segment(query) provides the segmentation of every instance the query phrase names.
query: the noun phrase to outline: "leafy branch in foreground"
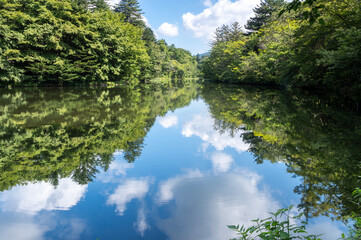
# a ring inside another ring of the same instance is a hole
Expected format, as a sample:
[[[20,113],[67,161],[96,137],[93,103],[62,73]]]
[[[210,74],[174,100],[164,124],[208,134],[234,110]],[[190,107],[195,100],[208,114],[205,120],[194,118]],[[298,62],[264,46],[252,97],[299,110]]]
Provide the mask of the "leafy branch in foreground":
[[[342,239],[358,240],[361,239],[361,218],[360,214],[354,213],[352,214],[353,226],[349,226],[349,230],[347,236],[344,234],[342,234]],[[356,201],[359,206],[361,205],[361,189],[359,188],[357,188],[353,193],[353,197],[354,197]]]
[[[292,216],[291,212],[293,205],[287,208],[281,209],[274,213],[270,213],[271,217],[262,220],[258,219],[251,221],[256,224],[248,228],[244,226],[244,225],[240,227],[239,225],[236,226],[232,225],[227,227],[236,232],[239,237],[231,240],[249,240],[253,239],[274,240],[278,239],[283,240],[299,239],[314,240],[319,240],[319,235],[308,235],[306,230],[306,226],[307,222],[301,220],[303,214]],[[300,225],[293,224],[292,222],[300,222]]]

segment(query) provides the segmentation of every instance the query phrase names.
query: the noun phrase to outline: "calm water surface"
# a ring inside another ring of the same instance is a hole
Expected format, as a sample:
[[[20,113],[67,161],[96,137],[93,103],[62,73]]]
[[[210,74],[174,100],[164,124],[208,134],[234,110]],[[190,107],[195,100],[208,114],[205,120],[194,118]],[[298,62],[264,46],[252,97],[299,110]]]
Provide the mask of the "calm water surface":
[[[0,239],[101,239],[228,239],[236,236],[226,226],[236,224],[249,224],[252,219],[269,217],[268,213],[293,204],[310,218],[309,233],[324,233],[323,239],[337,239],[346,228],[341,220],[357,208],[349,196],[357,184],[357,178],[360,174],[360,119],[351,108],[339,106],[336,100],[323,100],[314,96],[287,95],[277,91],[190,84],[182,86],[145,86],[136,91],[118,88],[56,89],[16,89],[0,91],[0,168]]]

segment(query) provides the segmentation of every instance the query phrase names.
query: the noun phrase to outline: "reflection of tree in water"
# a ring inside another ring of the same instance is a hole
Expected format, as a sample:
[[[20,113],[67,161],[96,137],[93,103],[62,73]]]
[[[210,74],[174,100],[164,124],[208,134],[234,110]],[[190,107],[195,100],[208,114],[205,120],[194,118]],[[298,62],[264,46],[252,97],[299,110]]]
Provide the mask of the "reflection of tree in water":
[[[107,170],[114,158],[113,153],[121,150],[126,161],[133,162],[141,155],[144,138],[154,123],[157,116],[164,115],[169,111],[189,104],[197,93],[197,86],[189,84],[180,87],[170,86],[165,87],[157,86],[148,86],[137,90],[124,88],[104,89],[105,88],[67,89],[44,89],[0,90],[0,191],[6,190],[17,185],[37,181],[47,181],[57,186],[61,178],[70,177],[77,183],[86,184],[94,179],[100,169]]]
[[[136,159],[138,157],[141,155],[144,144],[143,145],[144,140],[143,138],[132,142],[128,142],[128,147],[125,149],[124,154],[124,159],[128,161],[128,163],[133,163]]]
[[[335,97],[322,97],[309,95],[289,94],[274,90],[265,90],[253,88],[223,87],[215,85],[207,85],[202,88],[202,96],[208,104],[212,115],[215,119],[215,128],[222,132],[235,132],[235,129],[245,128],[241,138],[250,145],[249,151],[253,154],[256,161],[260,164],[267,160],[274,162],[285,162],[288,172],[302,178],[302,183],[295,188],[295,192],[301,195],[301,201],[299,207],[310,217],[321,215],[331,215],[337,218],[345,219],[353,212],[360,212],[359,207],[353,200],[352,193],[359,184],[361,156],[361,116],[353,110],[356,103],[349,102]]]

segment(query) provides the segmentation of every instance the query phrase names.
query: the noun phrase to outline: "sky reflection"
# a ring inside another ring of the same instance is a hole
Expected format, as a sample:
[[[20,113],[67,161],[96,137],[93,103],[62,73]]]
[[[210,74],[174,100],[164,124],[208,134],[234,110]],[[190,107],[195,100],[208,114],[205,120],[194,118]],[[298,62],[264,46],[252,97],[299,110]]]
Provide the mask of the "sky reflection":
[[[203,101],[194,101],[187,108],[179,109],[158,119],[158,121],[147,135],[143,154],[133,163],[126,163],[122,149],[116,151],[107,171],[101,171],[93,183],[86,185],[79,185],[68,178],[62,179],[56,187],[46,182],[28,183],[27,185],[14,187],[10,190],[0,193],[0,239],[12,239],[16,240],[29,239],[118,239],[121,235],[128,239],[208,239],[228,239],[235,236],[226,225],[241,224],[249,225],[253,219],[269,217],[268,213],[297,202],[299,197],[287,191],[293,188],[297,181],[287,174],[284,165],[279,164],[259,166],[255,163],[251,154],[247,151],[249,147],[240,137],[242,130],[237,131],[234,136],[214,130],[214,120],[209,113]],[[313,222],[310,227],[310,232],[314,233],[327,232],[326,239],[337,239],[342,231],[339,223],[332,223],[325,218],[320,222]]]

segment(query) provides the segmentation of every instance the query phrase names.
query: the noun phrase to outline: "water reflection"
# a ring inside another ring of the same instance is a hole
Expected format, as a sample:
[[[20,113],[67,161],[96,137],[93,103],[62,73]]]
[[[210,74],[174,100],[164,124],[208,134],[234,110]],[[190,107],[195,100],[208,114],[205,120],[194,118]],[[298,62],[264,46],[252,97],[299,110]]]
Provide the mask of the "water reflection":
[[[210,145],[217,149],[219,151],[221,151],[228,147],[234,148],[239,152],[248,151],[249,145],[244,142],[241,138],[234,136],[240,136],[243,131],[242,129],[238,129],[230,134],[226,133],[222,131],[217,131],[217,128],[215,126],[215,121],[208,113],[203,114],[198,114],[193,117],[193,119],[186,123],[183,127],[182,134],[186,137],[196,136],[201,138],[203,141],[202,148],[204,153]]]
[[[253,172],[241,170],[236,173],[223,174],[216,176],[207,174],[201,177],[202,173],[193,173],[169,179],[160,185],[160,192],[161,200],[166,201],[175,200],[175,205],[171,212],[171,217],[164,219],[159,219],[157,222],[159,228],[166,233],[169,239],[228,239],[233,237],[233,233],[224,227],[234,222],[246,223],[250,223],[252,219],[259,217],[267,217],[267,213],[276,209],[280,206],[267,189],[261,186],[261,177]],[[191,177],[199,177],[195,179]]]
[[[107,204],[114,205],[116,205],[116,210],[117,214],[122,215],[123,215],[125,210],[126,210],[126,204],[130,202],[134,199],[138,199],[140,200],[144,198],[144,197],[147,193],[149,189],[149,180],[147,179],[129,179],[125,182],[118,186],[114,193],[112,193],[109,197],[107,201]]]
[[[120,235],[130,239],[227,239],[235,236],[226,226],[232,224],[251,224],[251,219],[267,217],[269,212],[294,203],[310,217],[324,215],[346,220],[352,211],[358,211],[358,206],[353,202],[350,194],[356,186],[360,169],[360,149],[361,123],[360,116],[350,110],[349,105],[339,106],[336,99],[325,99],[314,96],[291,95],[272,90],[249,89],[211,85],[203,85],[198,92],[198,85],[191,84],[182,86],[148,86],[135,91],[125,88],[106,89],[102,88],[88,89],[0,90],[0,97],[0,191],[0,239],[118,239]],[[339,222],[331,222],[329,218],[320,217],[310,223],[310,233],[326,233],[324,239],[338,239],[343,225]]]
[[[216,152],[211,155],[211,159],[213,167],[213,169],[215,173],[227,172],[231,169],[233,162],[234,164],[234,159],[230,155],[220,152]]]
[[[359,206],[353,202],[352,193],[358,185],[358,179],[360,175],[361,145],[361,118],[351,109],[356,105],[335,97],[321,98],[317,96],[307,96],[293,95],[271,90],[233,88],[210,85],[202,89],[202,96],[209,105],[210,112],[217,121],[216,126],[220,131],[233,132],[240,128],[246,130],[241,136],[244,142],[250,145],[249,150],[259,164],[267,160],[273,162],[284,162],[288,167],[287,171],[302,178],[302,183],[295,188],[295,192],[301,195],[301,202],[298,206],[310,217],[322,215],[331,216],[340,219],[346,219],[353,212],[359,212]]]
[[[178,117],[175,115],[170,115],[163,117],[158,120],[161,125],[165,128],[169,128],[177,125],[178,123]]]
[[[79,202],[85,195],[87,189],[87,185],[80,185],[68,178],[60,180],[56,188],[54,188],[51,184],[46,182],[30,183],[24,186],[18,186],[9,191],[4,192],[0,197],[1,207],[2,212],[12,212],[23,213],[31,215],[35,215],[41,211],[68,210]]]
[[[144,138],[154,123],[157,116],[163,115],[169,111],[189,104],[191,100],[196,97],[197,85],[189,85],[178,88],[172,87],[155,87],[136,90],[128,89],[49,89],[1,90],[0,95],[0,150],[0,190],[10,189],[14,186],[32,181],[46,181],[58,186],[60,179],[69,177],[79,184],[86,184],[92,181],[99,171],[98,167],[107,170],[113,159],[113,154],[120,150],[124,152],[124,158],[129,162],[133,162],[141,155]]]

